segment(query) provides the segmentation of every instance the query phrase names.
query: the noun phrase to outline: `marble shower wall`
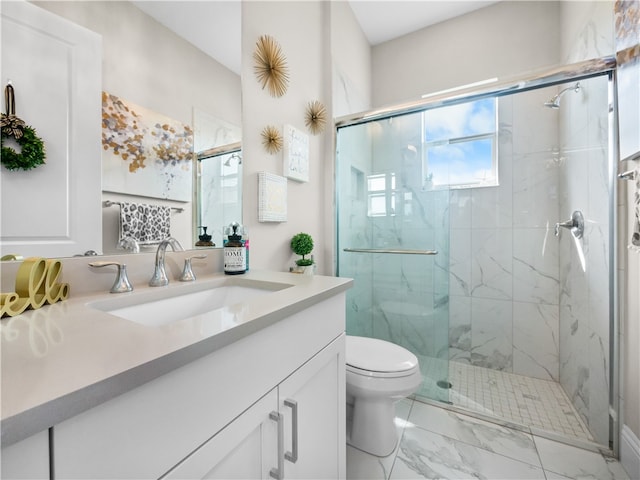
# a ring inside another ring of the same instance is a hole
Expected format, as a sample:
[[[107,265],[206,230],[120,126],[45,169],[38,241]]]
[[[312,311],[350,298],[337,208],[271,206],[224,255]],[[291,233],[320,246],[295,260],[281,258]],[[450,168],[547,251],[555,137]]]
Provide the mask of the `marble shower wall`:
[[[451,223],[450,294],[450,360],[550,380],[559,380],[559,268],[558,257],[560,241],[553,235],[553,225],[561,220],[558,203],[558,185],[561,159],[558,140],[558,113],[542,105],[557,92],[557,87],[552,87],[499,98],[499,186],[452,191],[450,207]]]
[[[581,243],[585,259],[586,269],[582,268],[576,247],[566,235],[560,245],[560,383],[597,441],[605,445],[609,445],[609,385],[610,351],[609,256],[610,252],[609,235],[611,217],[609,199],[607,92],[607,80],[601,77],[581,83],[583,90],[575,95],[564,95],[559,118],[561,154],[564,160],[560,172],[559,206],[561,215],[568,218],[573,210],[580,209],[585,217],[585,236]],[[613,31],[614,4],[610,2],[561,2],[561,47],[563,61],[567,64],[591,58],[597,58],[614,54]]]
[[[450,331],[450,360],[560,382],[599,442],[608,443],[608,376],[609,300],[608,296],[609,208],[607,141],[607,78],[597,78],[581,82],[581,92],[568,92],[562,97],[560,110],[546,109],[541,105],[568,84],[500,98],[499,187],[453,191],[451,196]],[[554,235],[554,223],[568,220],[575,209],[583,212],[586,222],[585,237],[577,243],[568,230],[561,230],[559,238]],[[584,269],[580,260],[579,249],[585,257]]]
[[[560,137],[563,160],[560,172],[559,202],[561,214],[568,217],[575,208],[581,210],[585,218],[585,233],[581,244],[586,262],[583,269],[575,242],[566,234],[562,240],[560,254],[560,382],[574,405],[600,443],[609,444],[609,332],[610,324],[609,305],[609,260],[610,248],[609,239],[610,221],[608,157],[607,90],[607,78],[596,78],[582,83],[585,87],[579,94],[567,98],[560,115]]]

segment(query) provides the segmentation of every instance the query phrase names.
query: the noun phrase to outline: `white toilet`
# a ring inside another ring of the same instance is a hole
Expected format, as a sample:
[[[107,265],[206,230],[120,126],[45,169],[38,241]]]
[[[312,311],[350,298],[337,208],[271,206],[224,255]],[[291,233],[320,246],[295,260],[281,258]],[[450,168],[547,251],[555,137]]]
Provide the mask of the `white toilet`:
[[[395,403],[413,393],[419,388],[422,378],[416,356],[404,348],[383,340],[347,335],[346,340],[346,377],[347,411],[351,413],[349,421],[351,428],[347,430],[347,443],[356,448],[377,456],[386,456],[392,453],[397,443],[398,439],[395,423]]]

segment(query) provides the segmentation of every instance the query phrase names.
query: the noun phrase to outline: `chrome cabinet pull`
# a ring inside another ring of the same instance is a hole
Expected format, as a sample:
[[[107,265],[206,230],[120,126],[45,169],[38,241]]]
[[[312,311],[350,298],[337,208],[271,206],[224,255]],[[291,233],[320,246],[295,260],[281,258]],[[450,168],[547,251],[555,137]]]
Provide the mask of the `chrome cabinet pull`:
[[[343,251],[345,252],[368,253],[394,254],[399,254],[422,255],[437,255],[438,252],[435,250],[413,250],[391,249],[375,249],[353,248],[344,248]]]
[[[284,439],[283,422],[282,415],[276,411],[272,411],[269,416],[270,419],[277,422],[277,467],[270,470],[270,474],[271,478],[278,480],[282,480],[284,477]]]
[[[289,399],[285,399],[284,402],[285,406],[292,408],[292,450],[285,453],[285,459],[295,464],[298,459],[298,405],[296,401]]]

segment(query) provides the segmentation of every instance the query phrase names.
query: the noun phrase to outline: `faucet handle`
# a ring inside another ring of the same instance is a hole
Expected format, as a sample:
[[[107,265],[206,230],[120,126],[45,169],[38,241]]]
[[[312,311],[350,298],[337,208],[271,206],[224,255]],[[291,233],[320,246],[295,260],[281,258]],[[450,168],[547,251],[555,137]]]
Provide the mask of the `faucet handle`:
[[[106,266],[114,265],[118,267],[117,276],[115,281],[109,293],[121,293],[133,291],[133,288],[128,279],[127,275],[126,264],[118,262],[110,261],[98,261],[96,262],[89,263],[89,266],[98,268]]]
[[[184,264],[184,268],[179,280],[184,282],[191,281],[195,281],[196,277],[192,269],[191,260],[195,258],[198,259],[205,259],[208,255],[196,255],[185,258]]]

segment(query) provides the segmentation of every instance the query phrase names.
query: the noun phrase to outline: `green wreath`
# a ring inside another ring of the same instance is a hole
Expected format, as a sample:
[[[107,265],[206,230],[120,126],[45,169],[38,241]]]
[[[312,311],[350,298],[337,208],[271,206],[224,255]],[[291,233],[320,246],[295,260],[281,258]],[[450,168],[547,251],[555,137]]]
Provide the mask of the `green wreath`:
[[[0,162],[9,170],[15,170],[19,169],[28,170],[32,169],[40,165],[44,164],[45,154],[44,143],[36,134],[35,130],[31,127],[26,125],[22,127],[22,135],[20,136],[10,133],[3,129],[1,135],[1,153]],[[20,154],[12,148],[4,146],[5,138],[13,137],[21,148]]]

